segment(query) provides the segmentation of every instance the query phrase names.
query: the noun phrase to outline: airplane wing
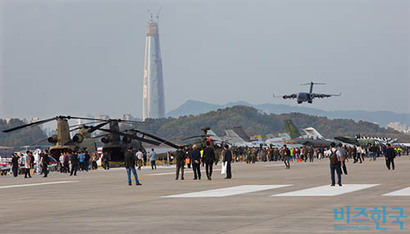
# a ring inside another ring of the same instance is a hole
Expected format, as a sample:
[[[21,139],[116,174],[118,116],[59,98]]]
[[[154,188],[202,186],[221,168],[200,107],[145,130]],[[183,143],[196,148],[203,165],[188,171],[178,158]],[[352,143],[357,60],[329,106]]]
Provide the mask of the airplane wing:
[[[297,94],[292,94],[290,95],[283,95],[282,98],[285,99],[293,99],[297,97]]]
[[[337,94],[326,94],[312,93],[312,97],[315,98],[325,98],[333,96],[341,96],[341,93]]]

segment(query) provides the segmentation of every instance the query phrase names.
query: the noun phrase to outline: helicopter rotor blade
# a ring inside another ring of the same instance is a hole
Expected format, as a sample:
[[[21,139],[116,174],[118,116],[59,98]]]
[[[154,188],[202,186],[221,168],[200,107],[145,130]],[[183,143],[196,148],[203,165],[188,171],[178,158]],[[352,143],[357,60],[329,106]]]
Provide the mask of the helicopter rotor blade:
[[[136,132],[138,132],[149,137],[162,143],[177,149],[179,148],[179,146],[173,143],[161,138],[151,134],[139,131],[140,130],[136,130]]]
[[[90,133],[91,133],[97,130],[101,130],[100,128],[108,124],[110,122],[104,122],[106,123],[102,123],[98,125],[90,127],[88,131]]]
[[[70,132],[81,129],[88,129],[88,132],[91,133],[95,131],[100,129],[102,127],[108,124],[110,122],[105,122],[103,123],[102,123],[96,126],[87,126],[86,124],[74,125],[79,127],[77,127],[72,129],[70,129]]]
[[[10,132],[24,128],[32,126],[38,125],[52,121],[57,119],[57,117],[53,117],[53,118],[48,119],[35,122],[27,124],[12,128],[5,130],[2,131],[6,133]]]
[[[106,120],[98,119],[85,117],[69,116],[61,116],[61,117],[69,119],[78,119],[85,120],[96,121],[100,122],[104,121],[108,121]]]
[[[95,124],[100,123],[100,121],[92,121],[94,122],[83,123],[81,124],[71,125],[70,128],[74,128],[84,126]]]

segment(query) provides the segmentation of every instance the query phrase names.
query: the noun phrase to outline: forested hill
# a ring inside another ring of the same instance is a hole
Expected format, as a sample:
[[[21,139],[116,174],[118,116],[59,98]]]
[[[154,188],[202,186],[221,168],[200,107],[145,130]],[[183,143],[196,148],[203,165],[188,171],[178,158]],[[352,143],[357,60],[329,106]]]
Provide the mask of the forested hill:
[[[356,122],[352,120],[340,119],[329,119],[325,117],[319,117],[299,113],[281,114],[280,115],[263,113],[254,108],[246,106],[236,106],[209,112],[205,114],[185,116],[177,118],[170,118],[157,120],[151,119],[144,123],[134,127],[140,130],[156,134],[165,138],[175,140],[194,135],[198,135],[202,133],[200,127],[208,126],[219,135],[225,135],[224,130],[231,129],[236,126],[241,126],[247,134],[259,134],[263,135],[271,133],[275,134],[285,132],[283,120],[288,118],[292,120],[299,129],[310,127],[315,127],[325,138],[332,138],[336,136],[353,136],[356,134],[397,138],[402,142],[410,142],[410,135],[403,134],[391,129],[380,128],[379,125],[362,121]]]
[[[11,119],[7,124],[7,121],[3,119],[0,119],[0,146],[20,146],[31,145],[40,140],[46,138],[46,136],[42,130],[37,126],[32,127],[15,131],[10,133],[2,133],[3,130],[26,124],[26,123],[18,119]]]

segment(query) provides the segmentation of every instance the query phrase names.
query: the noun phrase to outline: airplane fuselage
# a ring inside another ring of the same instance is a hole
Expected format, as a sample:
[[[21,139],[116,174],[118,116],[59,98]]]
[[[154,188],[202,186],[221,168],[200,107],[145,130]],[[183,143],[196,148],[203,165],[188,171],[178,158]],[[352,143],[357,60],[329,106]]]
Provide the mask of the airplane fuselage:
[[[303,102],[305,102],[312,103],[312,99],[310,94],[305,92],[301,92],[297,94],[297,103],[300,104]]]

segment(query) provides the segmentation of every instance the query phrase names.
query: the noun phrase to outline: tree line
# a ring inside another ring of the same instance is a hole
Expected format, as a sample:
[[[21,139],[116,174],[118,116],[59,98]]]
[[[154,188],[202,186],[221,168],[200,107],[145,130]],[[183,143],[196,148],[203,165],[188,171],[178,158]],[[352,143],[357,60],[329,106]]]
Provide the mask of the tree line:
[[[216,134],[221,136],[225,135],[225,130],[231,129],[237,126],[241,126],[248,135],[258,134],[262,135],[271,134],[276,134],[285,132],[284,119],[291,119],[299,130],[312,126],[326,138],[333,138],[337,136],[354,136],[357,134],[364,136],[372,136],[398,138],[402,142],[410,142],[410,135],[399,132],[390,128],[382,128],[377,124],[364,121],[356,121],[349,119],[330,119],[323,117],[298,113],[280,114],[268,114],[254,108],[246,106],[235,106],[230,108],[220,109],[203,114],[197,115],[182,116],[178,118],[150,119],[143,124],[134,125],[134,128],[153,133],[168,139],[173,139],[177,142],[181,139],[189,136],[202,134],[201,127],[210,127]]]
[[[178,143],[185,143],[182,139],[190,136],[203,134],[200,127],[210,127],[216,134],[221,136],[225,135],[225,131],[234,127],[241,126],[248,135],[260,134],[259,135],[276,134],[285,132],[284,119],[291,119],[299,130],[308,127],[313,127],[318,131],[326,138],[333,138],[337,136],[355,136],[355,135],[398,138],[400,142],[410,142],[410,135],[399,132],[390,128],[382,128],[376,124],[364,121],[355,121],[347,119],[330,119],[323,117],[298,113],[280,114],[268,114],[254,108],[246,106],[235,106],[198,115],[183,116],[176,118],[148,119],[143,123],[131,126],[127,123],[126,128],[133,128],[160,136]],[[47,137],[40,127],[36,126],[20,130],[10,133],[5,133],[1,132],[3,130],[25,124],[22,120],[16,119],[12,119],[8,121],[0,119],[0,141],[0,146],[18,146],[31,145],[38,141]]]

